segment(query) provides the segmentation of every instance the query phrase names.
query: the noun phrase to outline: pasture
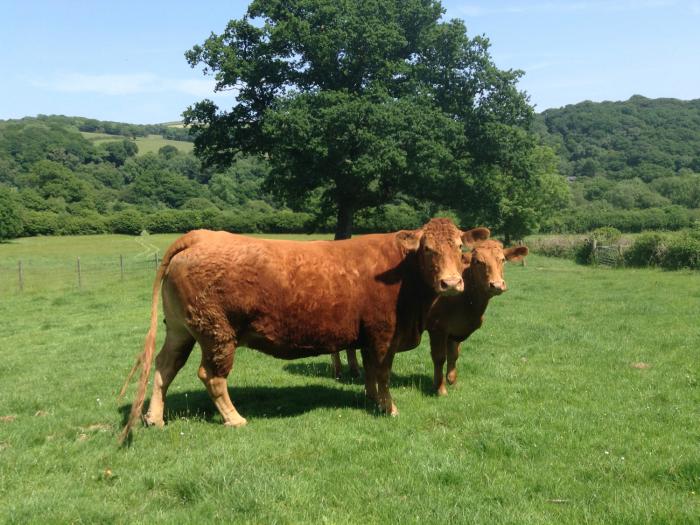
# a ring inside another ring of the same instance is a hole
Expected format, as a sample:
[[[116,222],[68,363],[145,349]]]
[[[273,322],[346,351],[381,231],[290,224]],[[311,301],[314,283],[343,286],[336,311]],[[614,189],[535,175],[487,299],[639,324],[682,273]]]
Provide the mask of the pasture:
[[[193,148],[193,143],[189,142],[166,139],[159,135],[151,135],[133,139],[138,147],[138,155],[142,155],[150,152],[157,153],[160,148],[164,146],[169,145],[176,147],[179,151],[184,153],[191,152]],[[81,132],[83,137],[97,145],[109,142],[124,140],[126,137],[102,133],[88,132]]]
[[[0,313],[3,347],[0,363],[0,520],[7,523],[174,523],[234,522],[239,523],[630,523],[699,523],[700,511],[700,272],[588,268],[566,261],[530,255],[526,266],[507,265],[508,293],[491,301],[484,325],[465,345],[458,365],[459,381],[444,399],[432,395],[432,368],[426,334],[419,348],[396,356],[391,390],[401,413],[396,419],[380,416],[364,401],[362,381],[332,380],[328,356],[286,362],[246,349],[239,349],[229,383],[232,399],[249,424],[241,429],[225,429],[196,374],[198,348],[170,388],[165,429],[138,429],[130,447],[119,449],[116,439],[129,406],[134,387],[121,402],[115,396],[141,347],[147,329],[153,271],[148,245],[164,249],[176,236],[141,238],[110,236],[22,239],[0,245]],[[19,293],[15,278],[19,258],[26,262],[26,288]],[[72,274],[78,255],[86,275],[79,290]],[[117,260],[121,253],[132,266],[122,281]]]

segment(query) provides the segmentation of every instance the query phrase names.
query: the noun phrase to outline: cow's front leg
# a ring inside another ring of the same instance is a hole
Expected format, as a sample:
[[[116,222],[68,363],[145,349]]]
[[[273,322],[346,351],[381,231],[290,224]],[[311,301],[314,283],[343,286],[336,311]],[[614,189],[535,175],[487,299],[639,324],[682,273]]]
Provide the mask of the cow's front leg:
[[[443,369],[446,359],[448,340],[447,333],[440,331],[432,331],[429,333],[430,337],[431,356],[434,366],[434,387],[438,396],[443,396],[447,395],[447,390],[443,373]]]
[[[457,380],[457,372],[456,363],[458,358],[460,354],[460,343],[453,341],[449,341],[447,349],[447,381],[450,385],[454,385]]]
[[[362,348],[361,352],[363,363],[363,367],[365,371],[365,393],[367,398],[378,404],[377,381],[377,369],[376,358],[373,350]]]
[[[380,410],[388,415],[397,416],[399,412],[396,406],[393,402],[389,389],[391,370],[394,354],[393,352],[387,352],[383,357],[379,357],[376,375],[377,383],[378,405]]]

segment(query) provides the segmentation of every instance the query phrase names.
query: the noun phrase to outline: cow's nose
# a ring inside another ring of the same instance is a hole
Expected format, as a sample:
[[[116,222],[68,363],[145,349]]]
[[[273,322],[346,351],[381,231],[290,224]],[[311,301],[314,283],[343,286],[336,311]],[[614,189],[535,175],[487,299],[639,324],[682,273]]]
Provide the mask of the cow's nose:
[[[446,278],[440,280],[440,291],[443,293],[461,293],[464,289],[464,283],[461,277],[457,276]]]
[[[489,283],[489,287],[492,293],[497,294],[503,293],[508,289],[504,280],[499,280],[497,281],[492,281]]]

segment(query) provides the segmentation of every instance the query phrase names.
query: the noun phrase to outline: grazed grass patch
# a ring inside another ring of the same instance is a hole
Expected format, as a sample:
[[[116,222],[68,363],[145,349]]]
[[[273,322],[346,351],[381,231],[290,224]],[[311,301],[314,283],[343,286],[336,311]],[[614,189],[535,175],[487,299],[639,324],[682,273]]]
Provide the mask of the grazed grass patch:
[[[197,377],[198,349],[174,382],[169,396],[165,429],[139,429],[130,448],[118,449],[115,441],[129,404],[114,397],[140,348],[147,328],[152,271],[137,272],[124,282],[91,280],[84,289],[54,285],[50,271],[23,293],[8,289],[0,295],[3,347],[0,369],[0,515],[5,523],[50,522],[192,522],[469,523],[695,523],[699,522],[700,436],[700,322],[700,275],[692,272],[595,269],[533,255],[526,266],[507,267],[508,293],[493,300],[483,328],[470,339],[459,361],[459,381],[444,399],[431,396],[431,365],[426,337],[418,349],[396,356],[392,389],[401,414],[398,418],[380,417],[364,400],[361,381],[331,379],[328,358],[284,362],[241,348],[229,381],[232,398],[250,425],[238,430],[225,428]],[[99,236],[90,238],[35,239],[0,245],[0,268],[14,268],[16,255],[41,259],[46,268],[88,253],[111,260],[133,243],[132,254],[142,249],[129,237]],[[151,242],[162,250],[174,236],[152,236]]]

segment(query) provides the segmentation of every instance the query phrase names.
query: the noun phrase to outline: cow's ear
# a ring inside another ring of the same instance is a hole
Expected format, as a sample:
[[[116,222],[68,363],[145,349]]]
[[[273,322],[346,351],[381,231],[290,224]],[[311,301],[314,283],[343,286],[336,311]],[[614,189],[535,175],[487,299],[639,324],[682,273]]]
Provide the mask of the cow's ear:
[[[398,242],[405,250],[410,251],[414,251],[418,250],[423,233],[422,229],[417,230],[402,230],[397,232],[396,237]]]
[[[524,257],[528,255],[529,251],[526,246],[515,246],[517,247],[508,248],[504,250],[504,255],[507,261],[519,261]]]
[[[463,244],[473,244],[479,241],[487,240],[490,236],[490,231],[488,228],[480,227],[469,230],[463,231],[461,237]]]

